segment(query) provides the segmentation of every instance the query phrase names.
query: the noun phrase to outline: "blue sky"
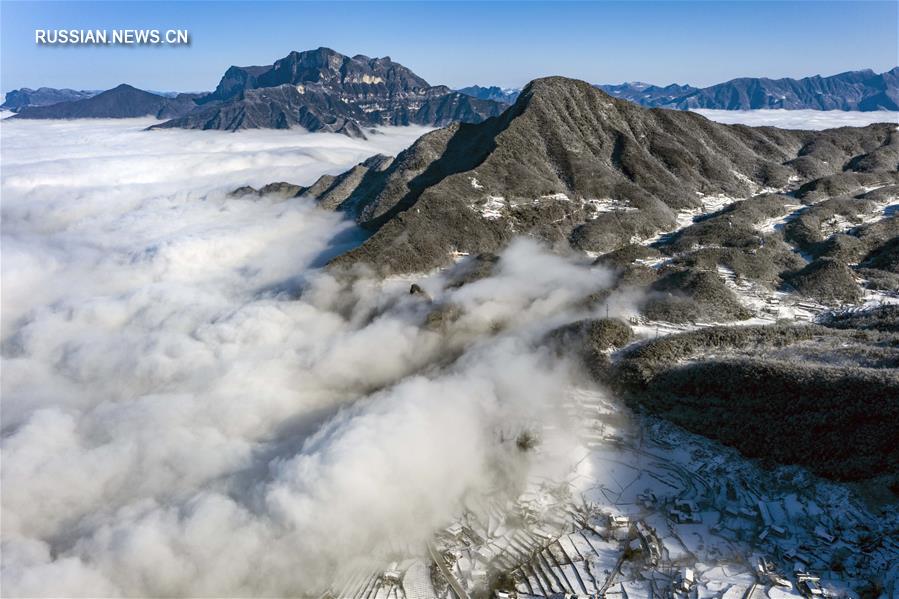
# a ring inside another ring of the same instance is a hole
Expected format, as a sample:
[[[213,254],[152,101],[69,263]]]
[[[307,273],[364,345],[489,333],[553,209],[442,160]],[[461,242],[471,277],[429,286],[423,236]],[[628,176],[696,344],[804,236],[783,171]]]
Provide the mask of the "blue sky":
[[[46,86],[103,89],[125,82],[147,89],[188,91],[212,89],[228,65],[268,64],[292,51],[326,46],[346,54],[389,55],[431,82],[458,87],[474,83],[517,87],[536,77],[557,74],[604,84],[638,80],[667,84],[673,82],[706,85],[741,76],[797,77],[866,68],[882,71],[897,65],[898,1],[728,1],[510,2],[25,2],[1,0],[0,5],[0,87],[4,92],[14,88]],[[34,45],[34,29],[187,28],[192,34],[190,47],[54,47]]]

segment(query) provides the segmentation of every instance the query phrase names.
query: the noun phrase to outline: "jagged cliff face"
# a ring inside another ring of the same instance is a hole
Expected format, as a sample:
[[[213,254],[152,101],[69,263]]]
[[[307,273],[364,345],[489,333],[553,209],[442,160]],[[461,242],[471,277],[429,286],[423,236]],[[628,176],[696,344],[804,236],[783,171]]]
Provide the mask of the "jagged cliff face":
[[[311,51],[293,52],[268,67],[231,67],[209,99],[226,100],[236,96],[245,90],[266,87],[275,87],[286,84],[315,86],[329,90],[341,97],[373,97],[414,93],[431,87],[427,82],[402,65],[393,62],[390,57],[372,58],[360,55],[349,57],[326,48]]]
[[[515,235],[524,234],[583,250],[604,253],[676,228],[679,212],[701,209],[706,198],[746,198],[760,192],[807,185],[832,186],[850,176],[859,176],[871,185],[896,183],[897,142],[894,124],[816,132],[720,125],[693,113],[645,108],[613,98],[583,82],[555,77],[533,81],[506,113],[477,125],[456,124],[424,136],[381,171],[361,173],[357,169],[352,178],[358,185],[342,185],[338,191],[309,193],[353,214],[359,223],[376,232],[362,246],[338,259],[338,263],[367,262],[386,272],[422,271],[449,263],[454,252],[495,251]]]
[[[292,53],[268,67],[230,67],[214,92],[198,101],[201,107],[193,113],[159,126],[206,129],[286,128],[299,125],[311,131],[336,131],[359,137],[364,135],[364,127],[417,124],[443,126],[451,122],[477,122],[501,112],[504,107],[499,103],[470,97],[450,90],[443,86],[432,86],[402,65],[393,62],[390,58],[348,57],[326,48]]]

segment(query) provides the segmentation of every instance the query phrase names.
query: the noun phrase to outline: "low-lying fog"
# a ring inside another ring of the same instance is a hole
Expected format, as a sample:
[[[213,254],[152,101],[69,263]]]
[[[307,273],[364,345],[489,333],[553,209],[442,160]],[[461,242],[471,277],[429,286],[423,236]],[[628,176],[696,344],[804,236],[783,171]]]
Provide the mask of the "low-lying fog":
[[[224,192],[241,185],[283,180],[308,184],[323,172],[338,172],[376,152],[395,153],[424,131],[394,128],[363,142],[332,134],[259,131],[243,132],[141,131],[144,121],[2,123],[2,370],[2,587],[7,596],[279,596],[316,592],[358,560],[384,557],[392,550],[419,552],[433,530],[450,522],[466,495],[514,487],[524,471],[554,466],[527,462],[503,433],[531,422],[553,422],[559,393],[573,374],[563,361],[532,343],[549,328],[571,316],[565,308],[607,282],[607,272],[545,254],[532,244],[519,242],[506,252],[499,274],[455,290],[443,291],[441,274],[419,281],[438,301],[453,302],[460,316],[448,330],[422,327],[430,302],[408,293],[410,281],[336,278],[314,267],[358,235],[351,224],[304,201],[228,199]],[[565,434],[543,442],[565,454]]]
[[[711,120],[725,124],[742,124],[752,126],[771,126],[790,129],[820,130],[845,126],[860,127],[875,123],[885,122],[899,124],[899,112],[891,111],[843,111],[835,110],[825,111],[805,109],[801,110],[770,109],[758,110],[737,110],[695,109],[693,111]]]

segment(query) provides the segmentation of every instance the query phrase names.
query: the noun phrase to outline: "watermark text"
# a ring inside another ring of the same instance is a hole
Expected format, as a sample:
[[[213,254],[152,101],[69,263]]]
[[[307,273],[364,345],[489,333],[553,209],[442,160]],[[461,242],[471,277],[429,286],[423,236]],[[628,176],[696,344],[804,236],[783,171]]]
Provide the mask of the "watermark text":
[[[190,45],[191,41],[190,32],[186,29],[111,29],[34,29],[34,36],[36,45],[125,45],[129,46],[144,45]]]

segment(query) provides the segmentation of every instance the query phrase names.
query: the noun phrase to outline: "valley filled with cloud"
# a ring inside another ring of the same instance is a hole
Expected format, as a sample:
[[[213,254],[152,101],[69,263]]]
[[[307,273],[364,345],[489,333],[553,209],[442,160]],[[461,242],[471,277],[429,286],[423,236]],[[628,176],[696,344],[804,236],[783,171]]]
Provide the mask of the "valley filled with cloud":
[[[394,154],[423,130],[415,128],[387,129],[367,142],[332,134],[256,131],[237,134],[142,130],[145,121],[3,123],[3,586],[6,594],[52,596],[294,595],[324,589],[341,571],[368,559],[378,563],[393,551],[421,553],[428,535],[455,516],[466,497],[517,486],[525,472],[566,466],[565,418],[553,406],[565,384],[578,375],[569,363],[533,342],[551,328],[573,318],[575,300],[611,281],[607,270],[547,254],[530,241],[512,244],[494,276],[457,288],[439,273],[417,281],[436,300],[458,311],[450,327],[423,327],[434,306],[409,292],[410,280],[322,271],[326,259],[363,236],[352,223],[303,199],[230,198],[229,189],[282,179],[307,185],[323,172],[337,172],[377,152]],[[536,462],[528,462],[508,439],[529,422],[558,422],[560,433]]]

